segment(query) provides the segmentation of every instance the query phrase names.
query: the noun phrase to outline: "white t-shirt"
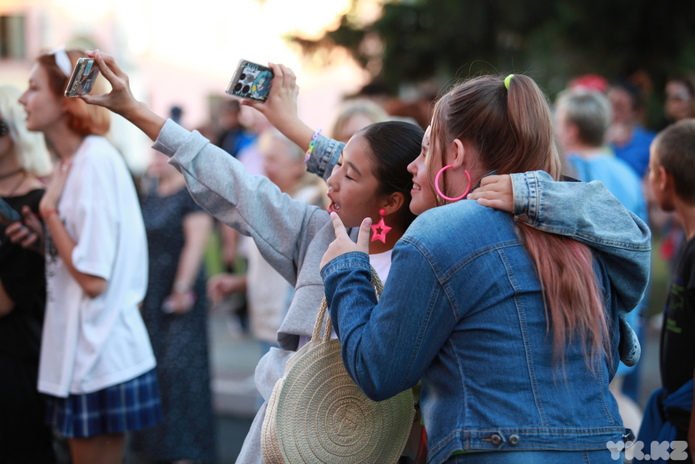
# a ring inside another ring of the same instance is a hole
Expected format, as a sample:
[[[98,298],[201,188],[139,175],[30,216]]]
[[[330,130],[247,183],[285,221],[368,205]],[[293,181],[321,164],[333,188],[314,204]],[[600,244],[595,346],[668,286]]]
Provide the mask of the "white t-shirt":
[[[376,254],[370,254],[369,256],[370,264],[374,269],[382,282],[385,285],[388,277],[391,265],[392,257],[392,249],[385,252]]]
[[[58,208],[59,214],[70,236],[76,243],[72,256],[74,267],[80,272],[104,278],[107,282],[106,290],[96,298],[89,298],[70,274],[51,239],[47,237],[46,255],[47,301],[41,351],[38,388],[41,392],[60,397],[97,391],[132,379],[154,368],[156,364],[146,328],[137,306],[143,299],[147,288],[148,270],[147,241],[139,203],[132,179],[123,158],[104,137],[87,136],[75,155]]]

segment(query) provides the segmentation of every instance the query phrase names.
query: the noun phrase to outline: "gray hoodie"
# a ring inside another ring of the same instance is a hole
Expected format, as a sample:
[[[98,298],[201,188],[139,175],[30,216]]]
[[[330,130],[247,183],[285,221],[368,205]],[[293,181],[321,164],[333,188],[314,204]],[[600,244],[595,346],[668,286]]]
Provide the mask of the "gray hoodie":
[[[187,186],[195,201],[217,219],[245,235],[252,237],[262,255],[295,289],[294,297],[278,332],[279,349],[273,348],[260,360],[255,373],[256,387],[267,402],[276,382],[283,374],[286,361],[296,351],[300,336],[310,337],[324,292],[320,271],[320,262],[328,246],[335,238],[334,230],[328,213],[320,208],[291,198],[264,176],[249,175],[241,163],[224,150],[214,145],[197,131],[190,132],[168,119],[152,148],[171,157],[171,163],[184,175]],[[307,166],[308,170],[327,179],[342,150],[343,143],[319,136]],[[265,403],[258,411],[236,463],[261,463],[260,434],[266,407]]]

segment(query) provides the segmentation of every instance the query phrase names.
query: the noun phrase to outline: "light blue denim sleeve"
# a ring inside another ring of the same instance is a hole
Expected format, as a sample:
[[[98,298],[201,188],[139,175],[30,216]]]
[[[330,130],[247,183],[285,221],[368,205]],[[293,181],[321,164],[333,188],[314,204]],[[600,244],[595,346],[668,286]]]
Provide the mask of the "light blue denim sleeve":
[[[324,280],[325,293],[334,328],[341,342],[343,362],[349,374],[367,396],[376,401],[384,400],[416,385],[433,361],[453,330],[457,321],[452,311],[430,311],[434,307],[446,306],[445,293],[436,289],[442,288],[423,255],[410,244],[398,242],[398,258],[394,260],[389,274],[402,277],[397,279],[390,279],[378,304],[370,279],[371,274],[368,254],[358,252],[346,253],[332,260],[322,268],[321,274]],[[431,292],[423,292],[423,288],[435,289]],[[414,279],[418,284],[412,286]]]
[[[321,135],[319,135],[315,142],[314,148],[307,163],[307,171],[315,174],[327,181],[331,174],[334,166],[337,164],[345,144]]]
[[[632,311],[640,302],[648,286],[651,261],[651,232],[646,223],[636,215],[628,210],[599,181],[585,182],[558,182],[542,170],[511,175],[514,197],[514,207],[513,212],[515,220],[540,230],[573,238],[591,247],[603,261],[607,268],[612,287],[625,313]],[[640,348],[634,333],[625,320],[626,314],[621,314],[621,358],[626,365],[633,365],[639,357]]]
[[[627,209],[599,181],[585,182],[556,182],[545,172],[536,171],[511,175],[514,195],[514,220],[540,230],[573,238],[593,248],[606,264],[614,284],[624,305],[633,308],[639,303],[648,284],[651,259],[651,232],[646,223]]]

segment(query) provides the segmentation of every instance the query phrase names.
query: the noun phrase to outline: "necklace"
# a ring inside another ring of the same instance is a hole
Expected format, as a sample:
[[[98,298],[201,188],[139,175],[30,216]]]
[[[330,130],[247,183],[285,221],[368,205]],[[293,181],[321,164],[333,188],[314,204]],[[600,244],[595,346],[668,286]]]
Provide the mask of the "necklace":
[[[19,168],[19,169],[4,174],[0,174],[0,180],[12,177],[19,173],[23,172],[24,171],[23,168]]]

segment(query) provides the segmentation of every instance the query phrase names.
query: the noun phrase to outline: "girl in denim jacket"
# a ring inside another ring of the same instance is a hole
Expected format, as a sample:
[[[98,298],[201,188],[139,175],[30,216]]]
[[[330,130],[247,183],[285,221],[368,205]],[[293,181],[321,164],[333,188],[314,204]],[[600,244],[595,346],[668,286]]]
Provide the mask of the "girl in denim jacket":
[[[381,401],[422,381],[421,408],[427,434],[429,463],[577,463],[614,462],[612,454],[627,434],[608,386],[619,361],[620,319],[636,305],[647,284],[650,246],[648,228],[637,218],[646,239],[638,243],[616,234],[587,238],[604,206],[569,200],[566,207],[585,216],[574,228],[556,227],[557,235],[544,233],[504,213],[461,198],[488,173],[508,174],[542,170],[559,180],[561,164],[554,142],[548,101],[532,79],[520,74],[507,77],[484,76],[459,84],[436,103],[432,123],[423,140],[421,155],[409,168],[414,180],[411,210],[419,215],[394,248],[391,277],[378,304],[369,289],[369,269],[361,250],[368,239],[369,220],[363,221],[357,245],[348,237],[337,216],[332,215],[337,238],[322,259],[322,272],[332,320],[343,347],[343,360],[350,375],[372,399]],[[574,237],[599,248],[614,247],[619,255],[632,259],[632,290],[625,291],[631,274],[579,242],[562,236]],[[549,214],[535,201],[518,219],[528,221],[529,213]],[[529,190],[531,198],[543,194],[542,188]]]

